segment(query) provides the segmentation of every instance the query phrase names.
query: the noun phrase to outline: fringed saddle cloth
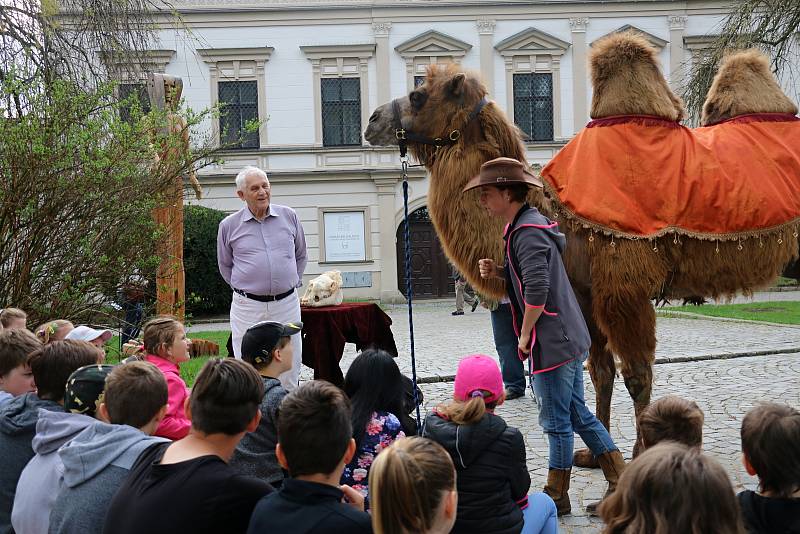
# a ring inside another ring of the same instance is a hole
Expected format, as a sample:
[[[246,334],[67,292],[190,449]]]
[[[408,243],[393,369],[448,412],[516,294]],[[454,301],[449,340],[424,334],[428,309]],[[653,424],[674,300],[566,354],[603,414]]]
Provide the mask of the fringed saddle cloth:
[[[567,218],[604,233],[626,238],[654,238],[671,232],[706,239],[735,239],[782,231],[800,224],[800,118],[785,114],[752,114],[738,117],[712,126],[690,129],[658,117],[634,116],[611,117],[592,121],[544,167],[541,174],[547,190]]]

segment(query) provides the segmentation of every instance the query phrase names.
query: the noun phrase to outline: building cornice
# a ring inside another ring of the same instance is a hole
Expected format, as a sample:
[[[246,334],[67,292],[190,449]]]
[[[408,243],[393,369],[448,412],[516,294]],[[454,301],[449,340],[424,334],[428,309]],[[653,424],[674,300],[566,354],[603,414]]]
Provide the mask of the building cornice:
[[[594,40],[589,46],[593,46],[600,40],[612,35],[629,31],[635,32],[644,38],[657,49],[663,49],[670,42],[632,25],[627,24]]]
[[[429,30],[410,39],[395,47],[395,50],[399,53],[401,57],[410,58],[422,55],[427,56],[437,56],[462,57],[472,48],[471,44],[465,42],[435,30]]]
[[[556,56],[563,55],[566,50],[572,45],[569,43],[547,33],[532,27],[526,29],[505,39],[497,44],[494,48],[503,56],[508,56],[523,55],[532,53],[545,54],[550,54]]]
[[[273,47],[263,46],[265,47],[230,48],[196,49],[197,53],[200,55],[204,62],[211,64],[220,62],[235,61],[256,61],[265,62],[269,60],[274,50]]]
[[[362,44],[317,45],[306,45],[299,47],[309,60],[318,60],[327,58],[342,57],[356,57],[360,59],[368,59],[374,55],[376,48],[376,43],[366,43]]]

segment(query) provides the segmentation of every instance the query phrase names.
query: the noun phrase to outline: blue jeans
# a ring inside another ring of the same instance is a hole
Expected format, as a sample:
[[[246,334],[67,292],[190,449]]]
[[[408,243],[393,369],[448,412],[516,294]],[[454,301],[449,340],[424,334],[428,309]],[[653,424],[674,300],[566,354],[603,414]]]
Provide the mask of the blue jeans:
[[[499,358],[504,385],[509,390],[524,393],[526,387],[523,362],[518,358],[518,339],[514,330],[512,314],[510,304],[499,304],[497,309],[491,312],[491,318],[494,341]]]
[[[617,449],[607,430],[587,407],[584,398],[583,373],[583,362],[588,357],[588,353],[553,370],[534,375],[534,390],[539,406],[539,423],[548,436],[549,446],[549,469],[567,469],[572,468],[574,435],[577,432],[595,456]]]
[[[520,534],[558,534],[558,522],[556,506],[552,499],[547,495],[541,492],[528,495],[528,505],[523,511],[524,525]]]

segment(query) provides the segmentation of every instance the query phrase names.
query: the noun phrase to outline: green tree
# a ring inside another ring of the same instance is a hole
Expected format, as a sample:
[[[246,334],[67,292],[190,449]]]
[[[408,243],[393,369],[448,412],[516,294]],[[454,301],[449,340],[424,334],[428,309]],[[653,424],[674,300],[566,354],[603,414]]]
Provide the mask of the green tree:
[[[219,273],[216,253],[218,225],[226,216],[224,212],[200,206],[193,205],[184,207],[184,264],[186,275],[186,300],[187,312],[195,316],[226,313],[230,310],[231,290]]]
[[[113,85],[103,84],[96,89],[86,89],[67,79],[47,80],[47,91],[40,90],[44,82],[40,76],[18,78],[9,70],[0,85],[3,95],[17,95],[13,109],[5,109],[0,102],[0,305],[16,305],[28,311],[34,322],[51,318],[90,319],[103,312],[108,302],[114,298],[125,278],[133,272],[152,273],[159,260],[153,255],[160,230],[153,222],[151,211],[163,201],[162,191],[190,168],[204,165],[213,155],[208,143],[198,140],[190,151],[176,137],[167,135],[167,118],[164,112],[154,111],[143,117],[135,102],[118,102],[113,96]],[[163,165],[153,147],[168,147],[180,152],[177,164]],[[208,115],[181,111],[189,129],[196,128]],[[122,105],[131,113],[129,121],[119,118]]]

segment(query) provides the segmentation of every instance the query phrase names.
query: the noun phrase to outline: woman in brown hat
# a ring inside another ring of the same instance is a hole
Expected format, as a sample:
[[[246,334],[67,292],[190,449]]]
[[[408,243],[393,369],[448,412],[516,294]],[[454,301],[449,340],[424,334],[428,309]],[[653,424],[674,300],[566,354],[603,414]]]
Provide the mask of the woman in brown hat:
[[[569,282],[561,257],[566,241],[557,224],[526,203],[529,186],[541,187],[542,183],[519,161],[509,158],[498,158],[483,164],[479,174],[468,183],[464,191],[480,187],[480,202],[492,215],[503,218],[508,224],[504,233],[505,265],[499,265],[492,259],[480,259],[479,264],[481,276],[505,278],[511,303],[520,359],[528,361],[533,375],[532,384],[539,407],[539,421],[549,440],[549,469],[548,480],[544,490],[556,503],[559,515],[570,513],[571,509],[568,493],[573,456],[574,433],[577,432],[598,459],[609,485],[606,496],[612,492],[625,465],[621,454],[605,428],[585,404],[583,386],[583,363],[587,358],[591,341],[583,316]],[[586,508],[594,514],[598,502]]]

